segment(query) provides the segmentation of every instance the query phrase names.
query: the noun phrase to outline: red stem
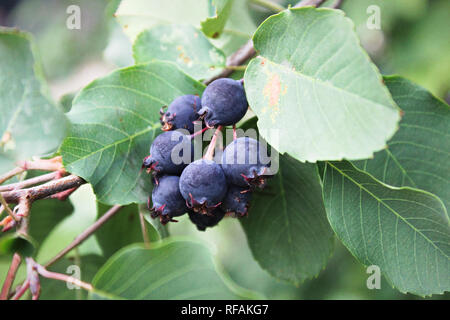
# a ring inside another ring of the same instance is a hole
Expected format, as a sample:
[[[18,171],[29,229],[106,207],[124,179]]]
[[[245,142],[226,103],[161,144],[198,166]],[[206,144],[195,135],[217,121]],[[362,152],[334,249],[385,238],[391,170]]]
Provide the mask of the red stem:
[[[207,151],[204,157],[202,158],[209,160],[213,160],[213,156],[215,148],[217,141],[218,134],[219,134],[223,127],[219,125],[215,132],[208,147]]]
[[[6,300],[8,297],[10,289],[14,281],[16,274],[17,271],[21,263],[21,258],[19,254],[15,253],[12,259],[12,261],[5,280],[0,295],[0,300]]]

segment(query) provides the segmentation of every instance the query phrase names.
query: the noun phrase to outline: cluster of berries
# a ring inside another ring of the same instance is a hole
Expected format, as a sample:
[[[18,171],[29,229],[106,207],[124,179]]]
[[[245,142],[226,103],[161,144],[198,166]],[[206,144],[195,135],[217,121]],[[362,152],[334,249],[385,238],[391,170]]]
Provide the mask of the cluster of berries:
[[[224,78],[213,81],[205,90],[201,98],[194,95],[186,95],[176,98],[168,107],[167,111],[161,110],[161,122],[164,132],[155,138],[150,148],[150,155],[145,158],[142,166],[153,176],[154,188],[148,202],[148,206],[153,218],[159,218],[162,224],[177,220],[172,218],[188,213],[190,220],[202,231],[217,224],[226,215],[240,217],[247,215],[252,191],[257,187],[263,188],[268,172],[268,163],[261,161],[268,151],[256,140],[248,137],[236,138],[224,149],[220,163],[212,160],[212,155],[215,145],[215,139],[213,138],[206,154],[202,159],[194,160],[194,154],[192,138],[210,128],[216,127],[220,130],[225,126],[235,125],[246,113],[248,105],[242,81]],[[195,121],[201,121],[205,128],[194,133],[194,125]],[[176,129],[184,129],[185,134]]]

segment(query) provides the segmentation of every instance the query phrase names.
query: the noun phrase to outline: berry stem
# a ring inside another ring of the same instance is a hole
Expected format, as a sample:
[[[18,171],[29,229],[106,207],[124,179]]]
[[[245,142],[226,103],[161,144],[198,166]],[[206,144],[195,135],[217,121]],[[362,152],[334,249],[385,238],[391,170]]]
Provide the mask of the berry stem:
[[[203,133],[207,130],[210,129],[210,127],[209,129],[206,125],[204,129],[203,127],[203,129],[193,133],[193,134],[190,135],[190,137],[191,139]]]
[[[219,125],[215,132],[208,147],[207,151],[204,157],[203,158],[207,160],[213,160],[213,157],[218,135],[221,131],[223,127]]]

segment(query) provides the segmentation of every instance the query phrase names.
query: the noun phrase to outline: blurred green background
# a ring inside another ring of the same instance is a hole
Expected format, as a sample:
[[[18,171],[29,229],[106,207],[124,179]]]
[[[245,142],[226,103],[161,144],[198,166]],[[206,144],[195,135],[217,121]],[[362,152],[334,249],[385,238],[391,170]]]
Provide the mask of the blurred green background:
[[[35,36],[53,96],[66,110],[70,109],[71,96],[94,79],[104,75],[116,68],[133,64],[130,42],[114,19],[113,14],[120,0],[25,0],[21,1],[3,0],[0,4],[0,25],[17,27],[30,32]],[[450,101],[450,0],[345,0],[342,8],[354,22],[362,44],[383,74],[398,74],[406,77],[428,89],[440,98]],[[291,285],[277,281],[262,269],[253,259],[240,224],[234,219],[225,219],[219,227],[200,234],[184,216],[179,223],[171,224],[170,231],[173,235],[189,235],[210,241],[216,244],[219,258],[232,278],[241,286],[262,292],[269,298],[276,299],[417,299],[421,297],[400,294],[383,279],[380,290],[368,290],[366,284],[368,276],[364,267],[336,240],[336,249],[325,270],[315,279],[307,281],[297,288]],[[44,261],[64,247],[80,232],[96,219],[95,198],[89,186],[84,186],[71,197],[76,212],[59,224],[44,242],[38,260]],[[73,3],[81,7],[81,30],[66,29],[67,7]],[[369,15],[366,9],[371,5],[378,5],[381,11],[381,30],[369,30],[366,25]],[[77,255],[102,254],[93,237],[80,247]],[[271,13],[255,5],[249,5],[248,9],[256,24],[261,22]],[[6,274],[10,257],[0,257],[0,274]],[[297,1],[277,0],[283,6]],[[443,296],[432,296],[433,299],[450,299],[448,294]]]

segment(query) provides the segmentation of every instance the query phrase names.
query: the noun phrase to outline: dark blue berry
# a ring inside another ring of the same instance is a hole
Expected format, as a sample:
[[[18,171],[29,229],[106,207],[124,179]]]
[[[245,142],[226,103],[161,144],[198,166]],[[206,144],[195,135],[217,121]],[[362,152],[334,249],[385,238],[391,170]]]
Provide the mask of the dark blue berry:
[[[209,214],[203,214],[191,211],[188,214],[190,219],[192,223],[194,223],[199,231],[205,231],[207,227],[212,227],[216,225],[221,221],[225,214],[220,208],[216,208]]]
[[[269,166],[266,148],[256,140],[248,137],[241,137],[230,143],[225,149],[222,155],[222,167],[227,179],[229,183],[243,187],[257,187],[262,188],[264,187],[266,178],[269,173]]]
[[[224,212],[229,213],[233,213],[237,216],[246,216],[248,213],[249,204],[251,199],[251,191],[247,188],[233,185],[229,185],[227,193],[220,207]]]
[[[206,125],[210,127],[221,125],[225,126],[237,123],[245,114],[248,108],[248,104],[242,82],[227,78],[222,78],[216,80],[209,84],[203,93],[201,101],[202,107],[198,113],[204,120]]]
[[[187,164],[192,161],[193,149],[191,141],[189,137],[177,131],[168,131],[157,136],[150,147],[150,155],[144,159],[142,167],[147,168],[148,172],[152,172],[156,176],[167,174],[175,175],[180,174]],[[185,150],[189,150],[189,154],[185,154]]]
[[[210,160],[201,159],[193,162],[186,167],[183,171],[180,178],[180,190],[182,195],[186,200],[188,207],[192,208],[194,211],[206,214],[210,212],[215,208],[220,205],[222,200],[226,194],[227,188],[226,178],[220,165]]]
[[[185,214],[188,210],[186,203],[179,190],[179,177],[175,176],[165,175],[160,178],[157,185],[153,188],[151,199],[152,205],[150,208],[150,202],[148,205],[153,219],[159,217],[161,222],[163,225],[171,221],[177,221],[172,218]]]
[[[199,119],[199,115],[197,113],[201,108],[201,100],[198,96],[192,95],[184,95],[175,99],[169,106],[166,112],[164,112],[163,107],[160,111],[161,116],[160,120],[162,125],[162,130],[165,131],[180,129],[188,130],[192,134],[194,131],[194,124],[193,122]]]

